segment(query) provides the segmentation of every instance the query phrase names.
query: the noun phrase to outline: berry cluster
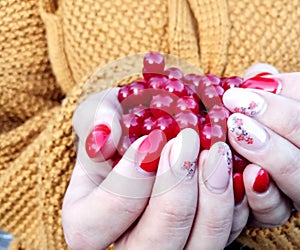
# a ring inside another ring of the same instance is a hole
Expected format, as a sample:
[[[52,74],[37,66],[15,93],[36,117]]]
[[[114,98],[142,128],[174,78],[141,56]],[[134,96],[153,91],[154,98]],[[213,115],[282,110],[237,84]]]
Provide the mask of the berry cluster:
[[[123,133],[118,149],[120,155],[123,155],[130,145],[138,138],[144,135],[148,135],[151,131],[158,129],[162,131],[168,140],[174,138],[183,128],[192,128],[197,131],[200,137],[201,147],[208,150],[216,141],[226,141],[227,128],[226,123],[230,113],[224,106],[222,102],[222,98],[223,94],[227,89],[235,87],[242,87],[243,79],[236,76],[225,78],[219,78],[211,73],[203,76],[198,74],[189,74],[185,75],[180,69],[173,67],[165,69],[165,63],[164,56],[155,52],[150,52],[144,57],[143,72],[143,78],[121,87],[118,94],[118,99],[122,106],[124,113],[122,117],[121,122]],[[249,162],[232,149],[233,157],[233,171],[236,173],[241,173]]]

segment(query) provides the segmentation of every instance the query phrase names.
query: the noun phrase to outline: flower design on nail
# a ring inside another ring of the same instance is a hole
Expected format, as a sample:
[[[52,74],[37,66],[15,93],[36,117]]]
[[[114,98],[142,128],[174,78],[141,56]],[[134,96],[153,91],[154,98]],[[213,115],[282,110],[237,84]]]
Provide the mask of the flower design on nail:
[[[235,136],[237,141],[240,142],[244,141],[248,144],[252,144],[254,143],[254,139],[249,134],[243,126],[244,124],[243,119],[241,118],[234,117],[232,127],[231,125],[229,129]]]
[[[229,147],[224,145],[219,145],[218,149],[218,153],[225,157],[226,157],[227,164],[228,168],[228,170],[227,170],[230,175],[232,168],[232,157],[229,150]]]
[[[186,177],[191,178],[193,175],[195,171],[196,166],[196,162],[186,161],[185,160],[182,167],[187,173]]]
[[[240,127],[241,126],[243,125],[243,120],[240,118],[235,118],[234,122],[236,126]]]
[[[224,156],[225,156],[225,155],[227,151],[226,147],[224,145],[220,145],[218,149],[218,153],[219,153]]]
[[[253,109],[257,107],[257,105],[253,100],[249,105],[248,109]]]
[[[253,101],[251,101],[247,107],[235,107],[234,110],[235,113],[241,113],[245,115],[252,116],[256,115],[258,112],[259,104],[257,102]]]

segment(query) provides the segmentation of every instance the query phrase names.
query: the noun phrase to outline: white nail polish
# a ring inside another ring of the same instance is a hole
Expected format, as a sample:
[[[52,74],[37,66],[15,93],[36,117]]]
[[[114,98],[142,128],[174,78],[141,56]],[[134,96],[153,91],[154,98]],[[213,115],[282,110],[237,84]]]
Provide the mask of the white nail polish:
[[[191,179],[194,175],[197,164],[197,160],[199,152],[200,147],[199,136],[193,129],[188,128],[181,131],[174,140],[170,153],[169,163],[172,171],[176,177],[180,178],[184,178]]]
[[[225,92],[223,96],[223,102],[226,107],[232,112],[237,113],[241,113],[252,117],[257,115],[258,114],[263,113],[266,108],[266,103],[263,97],[256,93],[252,91],[247,90],[238,88],[232,88]]]
[[[265,147],[269,140],[270,136],[264,127],[255,120],[242,114],[237,113],[231,115],[227,121],[229,134],[239,145],[248,150],[259,150]]]

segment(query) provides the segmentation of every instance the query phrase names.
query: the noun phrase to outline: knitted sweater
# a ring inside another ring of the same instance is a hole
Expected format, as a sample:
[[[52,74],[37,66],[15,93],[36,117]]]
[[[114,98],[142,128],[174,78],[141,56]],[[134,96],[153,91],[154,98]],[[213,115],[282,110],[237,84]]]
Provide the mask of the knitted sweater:
[[[86,81],[96,79],[90,77],[96,68],[122,56],[152,50],[176,55],[194,64],[205,73],[213,73],[219,75],[241,75],[244,70],[255,62],[266,62],[272,64],[281,71],[300,71],[300,5],[298,0],[123,0],[0,0],[0,191],[0,228],[11,233],[16,237],[10,249],[67,249],[61,224],[61,206],[74,164],[76,152],[74,148],[71,118]],[[243,244],[258,249],[300,249],[300,213],[295,213],[285,225],[272,229],[246,228],[237,240]],[[97,90],[101,91],[111,85],[103,83]]]

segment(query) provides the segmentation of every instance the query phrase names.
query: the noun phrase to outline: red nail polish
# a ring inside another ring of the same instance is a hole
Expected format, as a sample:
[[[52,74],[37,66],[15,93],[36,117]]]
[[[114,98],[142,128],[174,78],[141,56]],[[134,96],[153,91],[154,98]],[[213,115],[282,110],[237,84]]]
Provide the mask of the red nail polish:
[[[255,180],[253,184],[253,190],[258,193],[263,193],[267,191],[270,185],[270,180],[269,175],[267,171],[261,168],[258,172]]]
[[[271,73],[267,72],[262,72],[257,74],[253,77],[259,77],[267,75],[271,75]]]
[[[237,205],[242,202],[243,199],[245,194],[245,189],[244,185],[243,176],[241,173],[234,173],[233,176],[233,185],[234,193],[235,205]]]
[[[109,137],[111,132],[110,128],[106,125],[102,124],[97,124],[99,125],[96,125],[87,137],[86,140],[85,145],[86,151],[89,157],[92,158],[99,156],[100,152],[104,145],[107,141]]]
[[[258,75],[248,79],[241,84],[241,88],[251,88],[264,90],[272,93],[277,94],[281,91],[281,84],[277,79],[261,77],[264,75],[267,75],[263,73],[258,74]]]
[[[165,135],[162,131],[157,129],[152,131],[141,144],[138,149],[137,158],[137,163],[141,169],[142,169],[147,172],[154,172],[157,170],[161,152],[164,146],[167,142],[166,136]]]

